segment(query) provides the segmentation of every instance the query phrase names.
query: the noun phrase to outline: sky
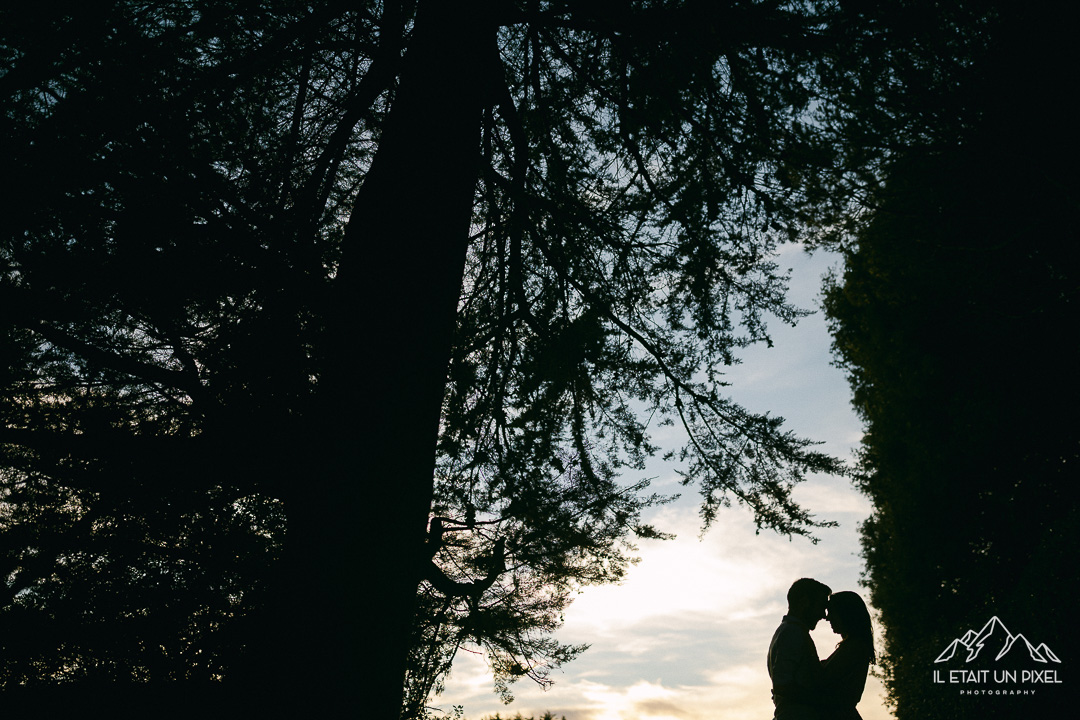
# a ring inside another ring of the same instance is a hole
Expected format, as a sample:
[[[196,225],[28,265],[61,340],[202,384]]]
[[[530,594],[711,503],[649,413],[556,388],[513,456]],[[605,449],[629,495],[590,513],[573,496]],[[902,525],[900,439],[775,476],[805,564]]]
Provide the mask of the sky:
[[[798,577],[811,576],[838,590],[855,590],[867,601],[867,590],[858,584],[864,568],[859,552],[858,526],[871,513],[871,504],[843,478],[812,476],[793,495],[819,519],[837,521],[840,527],[815,531],[819,542],[756,531],[750,511],[739,507],[721,510],[713,526],[702,535],[696,492],[678,486],[674,468],[657,459],[641,476],[655,478],[650,489],[660,492],[682,491],[684,497],[645,516],[661,530],[677,534],[675,540],[639,542],[640,563],[630,569],[622,584],[585,588],[565,614],[565,626],[555,635],[562,643],[589,643],[589,650],[551,675],[555,685],[545,691],[526,679],[514,685],[515,701],[505,706],[494,692],[491,677],[482,656],[460,651],[444,693],[431,702],[445,712],[460,704],[469,720],[495,715],[537,717],[548,711],[571,720],[757,720],[773,716],[765,658],[769,641],[786,610],[786,590]],[[728,372],[730,396],[750,410],[783,416],[797,434],[823,442],[820,449],[850,461],[863,430],[850,405],[850,392],[842,370],[833,366],[826,323],[819,306],[822,278],[839,257],[819,250],[810,256],[796,245],[782,246],[776,262],[793,271],[789,298],[801,307],[818,311],[791,328],[774,319],[769,328],[775,347],[754,347],[742,352],[743,363]],[[871,675],[858,709],[864,720],[891,719],[880,681]],[[840,640],[823,621],[812,633],[820,657],[826,657]],[[678,446],[674,428],[661,428],[671,434],[653,436],[663,448]]]

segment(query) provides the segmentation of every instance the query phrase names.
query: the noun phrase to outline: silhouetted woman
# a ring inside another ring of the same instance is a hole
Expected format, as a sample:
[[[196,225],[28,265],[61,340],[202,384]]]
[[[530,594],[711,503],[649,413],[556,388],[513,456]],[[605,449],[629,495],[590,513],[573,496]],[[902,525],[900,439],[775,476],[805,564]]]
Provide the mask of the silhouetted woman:
[[[842,639],[832,654],[821,662],[822,667],[821,707],[823,720],[862,720],[856,708],[863,692],[869,667],[876,659],[873,642],[870,614],[859,594],[848,591],[833,593],[829,599],[826,618],[835,632],[841,635]]]

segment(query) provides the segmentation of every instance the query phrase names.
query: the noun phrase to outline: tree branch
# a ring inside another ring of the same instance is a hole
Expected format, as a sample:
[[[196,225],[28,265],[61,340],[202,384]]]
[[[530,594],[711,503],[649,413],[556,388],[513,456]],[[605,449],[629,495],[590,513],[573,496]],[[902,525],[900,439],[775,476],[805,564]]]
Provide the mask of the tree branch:
[[[477,598],[493,585],[500,575],[506,572],[505,555],[505,538],[499,538],[495,544],[487,575],[482,579],[470,582],[459,582],[450,578],[432,561],[428,561],[426,573],[424,578],[436,589],[448,597],[468,597]]]
[[[99,348],[66,332],[53,327],[42,321],[38,321],[31,329],[52,344],[81,357],[93,364],[134,377],[143,382],[162,385],[183,391],[194,400],[205,402],[211,401],[209,395],[199,379],[182,372],[167,369],[120,354]]]

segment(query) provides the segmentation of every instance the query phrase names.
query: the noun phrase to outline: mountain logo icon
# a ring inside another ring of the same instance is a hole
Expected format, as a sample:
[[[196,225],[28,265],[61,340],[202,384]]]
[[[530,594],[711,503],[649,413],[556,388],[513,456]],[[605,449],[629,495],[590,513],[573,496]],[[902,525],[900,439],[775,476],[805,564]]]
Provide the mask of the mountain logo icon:
[[[981,658],[992,657],[996,662],[1010,653],[1027,653],[1033,661],[1044,663],[1061,663],[1059,659],[1044,642],[1035,647],[1024,635],[1018,633],[1014,634],[1009,631],[997,616],[993,616],[980,631],[968,630],[963,636],[952,641],[934,662],[939,663],[951,660],[960,653],[966,663]]]

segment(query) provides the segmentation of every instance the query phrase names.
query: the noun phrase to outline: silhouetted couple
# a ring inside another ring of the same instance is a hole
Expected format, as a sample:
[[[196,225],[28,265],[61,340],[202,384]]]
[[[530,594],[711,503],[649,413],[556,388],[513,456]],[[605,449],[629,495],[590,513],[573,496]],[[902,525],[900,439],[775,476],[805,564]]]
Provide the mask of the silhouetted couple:
[[[787,593],[788,611],[773,636],[768,653],[768,669],[772,683],[772,695],[775,708],[774,720],[862,720],[855,708],[863,692],[869,665],[875,662],[870,615],[860,596],[853,592],[832,593],[828,586],[808,577],[796,581]],[[809,634],[819,621],[826,618],[842,639],[828,659],[820,660],[814,643]]]

